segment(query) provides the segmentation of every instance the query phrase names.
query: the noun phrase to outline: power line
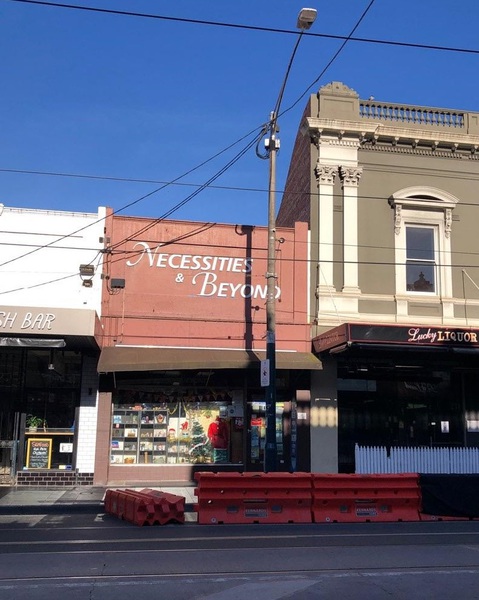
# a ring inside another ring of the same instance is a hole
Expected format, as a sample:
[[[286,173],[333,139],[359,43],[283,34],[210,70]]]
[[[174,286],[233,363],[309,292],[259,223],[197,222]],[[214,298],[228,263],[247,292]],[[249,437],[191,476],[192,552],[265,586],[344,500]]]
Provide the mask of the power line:
[[[353,265],[375,267],[389,267],[404,266],[404,262],[398,262],[393,260],[389,261],[385,260],[381,261],[366,260],[348,261],[334,259],[321,262],[324,264],[343,265]],[[29,290],[41,287],[76,277],[78,277],[79,273],[73,273],[50,280],[27,286],[22,286],[8,290],[0,291],[0,296],[24,290]],[[479,268],[479,264],[466,263],[454,264],[439,263],[438,267],[450,269],[454,272],[458,269],[473,268]],[[309,258],[304,259],[290,258],[292,259],[280,259],[280,262],[303,262],[311,264],[317,261]]]
[[[119,213],[147,198],[185,177],[213,160],[222,154],[226,152],[256,131],[254,130],[248,133],[212,156],[171,181],[166,183],[152,191],[138,198],[117,210],[112,212],[112,215]],[[49,247],[56,243],[74,235],[100,222],[105,219],[99,219],[94,223],[90,223],[68,234],[62,236],[45,245],[19,256],[15,257],[0,264],[1,267],[32,254],[40,249]],[[172,209],[166,213],[167,216],[182,206],[201,190],[196,190],[196,192],[185,200],[179,203]],[[244,153],[244,152],[255,144],[257,137],[255,136],[252,141],[247,144],[246,148],[238,154],[237,161]],[[230,161],[229,166],[235,163]],[[220,170],[222,174],[225,169]]]
[[[202,186],[168,211],[162,217],[153,220],[146,226],[132,235],[139,235],[146,232],[155,225],[168,217],[179,208],[187,203],[202,191],[211,182],[217,179],[233,165],[248,151],[257,143],[257,136],[254,137],[243,149],[221,169]],[[7,265],[42,249],[50,247],[54,244],[75,234],[93,225],[90,223],[72,233],[63,236],[49,243],[31,250],[21,255],[5,261],[0,265],[2,267]],[[143,196],[139,199],[126,206],[128,207],[144,198],[149,196],[163,188],[159,188]],[[130,240],[131,236],[115,244],[120,245]],[[25,288],[20,288],[15,290],[10,290],[0,294],[11,293]],[[56,281],[46,282],[31,287],[38,287],[41,285],[46,285]],[[75,276],[75,274],[64,278]],[[204,223],[204,228],[208,225]],[[123,210],[127,207],[125,207],[119,210]]]
[[[258,136],[257,136],[251,141],[232,159],[217,172],[206,182],[188,196],[159,217],[155,219],[150,223],[127,238],[115,244],[117,246],[130,240],[135,235],[141,235],[153,227],[158,223],[166,219],[177,210],[189,202],[200,193],[207,188],[209,184],[217,179],[228,170],[257,143]]]
[[[241,192],[264,193],[268,190],[265,188],[254,188],[235,186],[207,185],[193,182],[191,183],[186,183],[175,180],[170,181],[150,179],[142,179],[122,177],[106,176],[100,176],[85,174],[50,172],[37,171],[18,169],[6,169],[0,168],[0,173],[5,172],[23,175],[29,174],[43,176],[86,179],[123,182],[130,183],[143,183],[160,184],[165,187],[171,187],[175,186],[200,188],[204,186],[208,189],[226,191]],[[445,178],[449,180],[454,179],[464,181],[464,174],[456,171],[446,172],[442,171],[434,174],[434,179]],[[296,192],[292,190],[287,190],[288,196],[296,196],[300,197],[309,196],[316,196],[318,193],[311,191],[310,192],[304,191]],[[376,196],[361,194],[357,198],[364,200],[374,200],[385,201],[385,195]],[[474,201],[468,201],[461,198],[460,205],[476,207],[479,205]],[[343,199],[342,193],[334,193],[329,196],[335,199]],[[366,172],[369,163],[362,161],[361,165]],[[122,207],[113,213],[116,214],[123,211],[126,207]],[[286,190],[280,189],[276,191],[280,194],[285,194]],[[70,234],[65,237],[73,237],[75,232]],[[0,233],[13,233],[0,230]],[[412,171],[407,173],[412,175]],[[141,201],[137,200],[134,203]]]
[[[247,30],[282,34],[297,35],[297,31],[293,30],[240,24],[179,17],[175,17],[130,11],[124,11],[92,7],[61,3],[57,3],[38,0],[2,0],[4,1],[27,4],[59,8],[114,15],[194,24]],[[479,55],[479,49],[475,49],[445,46],[441,45],[403,42],[371,38],[356,37],[310,32],[304,35],[319,38],[337,40],[351,41],[362,43],[385,45],[419,49],[470,54]]]
[[[366,16],[367,14],[374,4],[375,0],[371,0],[348,35],[329,61],[317,77],[296,100],[296,101],[283,111],[278,117],[284,115],[295,107],[309,91],[324,75],[335,61],[348,42],[352,40],[352,36]]]
[[[249,144],[233,159],[206,183],[202,185],[189,196],[158,218],[154,220],[142,229],[131,235],[140,235],[161,221],[165,219],[201,192],[233,165],[246,151],[256,143],[257,137]],[[194,20],[180,19],[155,15],[148,15],[141,13],[132,13],[124,11],[113,11],[105,9],[99,9],[88,7],[80,7],[73,5],[59,4],[34,0],[8,0],[12,1],[58,7],[111,13],[132,16],[138,16],[156,18],[163,18],[169,20],[178,20],[213,25],[237,26],[232,24],[225,24]],[[348,36],[335,36],[336,39],[341,39],[345,41],[336,52],[318,77],[296,101],[293,105],[286,109],[282,114],[292,109],[302,98],[314,84],[318,81],[339,55],[348,41],[356,41],[352,36],[376,0],[371,0],[354,27]],[[197,169],[250,135],[257,130],[255,128],[245,136],[216,155],[183,175],[140,197],[113,213],[113,215],[126,209],[166,187],[176,182],[188,174]],[[93,224],[89,224],[75,232],[64,236],[45,245],[30,251],[23,255],[2,263],[0,267],[15,261],[41,249],[51,246],[57,242],[83,230]],[[129,237],[115,244],[115,248],[133,238]],[[298,33],[286,31],[285,33]]]
[[[176,205],[171,209],[165,213],[159,218],[154,220],[148,225],[139,230],[135,235],[139,235],[149,230],[157,223],[165,219],[196,196],[202,191],[211,183],[217,179],[242,157],[249,149],[256,145],[259,140],[263,137],[266,125],[262,124],[260,134],[255,136],[255,138],[218,172],[203,185],[188,197]],[[369,4],[363,12],[361,16],[352,30],[349,36],[336,52],[328,63],[323,72],[333,63],[342,51],[351,35],[358,27],[376,0],[370,0]],[[123,207],[121,210],[128,208],[167,186],[163,186],[147,194]],[[0,264],[0,268],[18,259],[38,251],[39,250],[32,250],[20,257],[11,259],[10,260]],[[47,247],[69,236],[64,236],[58,240],[54,241],[44,246]],[[243,140],[257,130],[254,129],[240,139]],[[131,239],[131,236],[116,244],[118,245],[125,243]],[[180,179],[184,177],[183,175],[176,179]],[[283,112],[286,112],[292,108],[292,107]],[[238,144],[238,141],[233,144],[234,145]],[[85,229],[89,225],[79,230]],[[296,101],[299,102],[300,98]]]

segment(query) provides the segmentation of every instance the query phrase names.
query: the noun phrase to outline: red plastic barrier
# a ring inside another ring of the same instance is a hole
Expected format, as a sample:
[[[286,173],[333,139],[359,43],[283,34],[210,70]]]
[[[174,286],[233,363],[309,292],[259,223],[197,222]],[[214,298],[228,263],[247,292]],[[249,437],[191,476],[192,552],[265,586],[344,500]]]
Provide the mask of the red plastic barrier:
[[[150,524],[155,512],[155,505],[151,498],[135,490],[127,489],[120,496],[119,503],[118,516],[127,521],[140,526]]]
[[[141,493],[152,499],[154,504],[154,513],[149,522],[149,524],[157,524],[162,525],[171,522],[185,523],[185,498],[181,496],[166,492],[147,488],[142,490]]]
[[[374,522],[419,521],[420,500],[419,479],[418,474],[380,474],[376,475],[338,474],[323,475],[312,474],[313,492],[312,506],[313,522],[317,523],[328,522]]]
[[[311,475],[300,473],[221,473],[199,472],[194,474],[199,486],[195,490],[198,501],[195,505],[199,524],[216,524],[233,523],[237,524],[260,523],[311,523]]]
[[[107,489],[105,494],[104,501],[105,512],[113,515],[117,516],[117,506],[119,490],[115,490]]]
[[[171,522],[175,522],[184,523],[184,498],[176,495],[149,489],[138,491],[130,489],[123,490],[106,490],[104,503],[106,512],[119,518],[140,526],[147,525],[162,525]]]

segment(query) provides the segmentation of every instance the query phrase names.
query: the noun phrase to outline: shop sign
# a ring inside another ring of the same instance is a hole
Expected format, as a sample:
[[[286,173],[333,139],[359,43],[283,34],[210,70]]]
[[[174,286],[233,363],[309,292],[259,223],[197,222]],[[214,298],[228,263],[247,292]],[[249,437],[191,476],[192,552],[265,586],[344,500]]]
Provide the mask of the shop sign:
[[[322,334],[313,340],[315,352],[321,352],[347,343],[398,344],[405,346],[456,346],[479,347],[479,329],[467,329],[443,327],[417,326],[370,325],[362,324],[345,324]]]
[[[479,330],[439,327],[406,326],[408,327],[397,326],[353,325],[350,325],[350,341],[385,343],[385,342],[406,344],[411,345],[463,345],[474,346],[479,344]]]
[[[197,296],[225,298],[258,298],[267,299],[267,285],[241,282],[237,283],[232,280],[233,274],[251,275],[253,268],[253,258],[248,258],[206,255],[174,254],[161,252],[161,246],[150,247],[148,243],[141,241],[132,246],[136,257],[125,262],[128,267],[134,267],[140,264],[146,264],[150,268],[164,269],[172,272],[174,283],[183,284],[186,278],[185,272],[193,273],[191,280],[192,285],[197,289]],[[275,299],[279,298],[281,294],[280,288],[275,286]]]
[[[39,439],[29,438],[27,441],[27,454],[26,467],[29,469],[49,469],[51,464],[52,442],[52,438],[46,439],[45,438]]]
[[[53,313],[45,312],[21,311],[0,310],[0,330],[13,330],[17,332],[24,331],[41,331],[43,332],[52,330],[52,326],[57,316]]]
[[[268,387],[270,383],[270,359],[266,359],[261,361],[260,378],[260,382],[262,387]]]

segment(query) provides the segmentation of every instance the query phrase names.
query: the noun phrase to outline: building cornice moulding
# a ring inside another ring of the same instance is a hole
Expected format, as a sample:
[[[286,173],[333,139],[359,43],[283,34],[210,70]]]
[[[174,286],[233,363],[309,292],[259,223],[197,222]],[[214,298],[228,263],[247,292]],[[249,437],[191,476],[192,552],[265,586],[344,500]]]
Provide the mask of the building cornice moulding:
[[[382,143],[388,145],[397,146],[401,144],[414,147],[428,146],[433,150],[466,150],[474,154],[479,148],[479,136],[459,133],[452,131],[441,131],[407,127],[400,127],[383,124],[379,122],[367,122],[317,118],[313,117],[306,117],[300,129],[304,136],[308,134],[313,142],[320,143],[322,139],[334,139],[341,140],[343,144],[348,139],[356,140],[362,144],[369,143],[373,144]]]

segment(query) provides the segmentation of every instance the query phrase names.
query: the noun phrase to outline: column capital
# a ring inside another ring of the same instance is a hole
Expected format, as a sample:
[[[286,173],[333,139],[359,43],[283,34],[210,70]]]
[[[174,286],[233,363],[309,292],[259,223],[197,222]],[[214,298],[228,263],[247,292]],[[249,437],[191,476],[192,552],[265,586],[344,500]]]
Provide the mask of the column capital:
[[[330,185],[334,184],[335,178],[338,173],[338,167],[329,165],[323,165],[318,162],[315,168],[315,173],[318,184],[330,184]]]
[[[343,186],[347,185],[348,186],[353,186],[357,187],[363,171],[362,167],[349,167],[339,166],[339,175]]]

